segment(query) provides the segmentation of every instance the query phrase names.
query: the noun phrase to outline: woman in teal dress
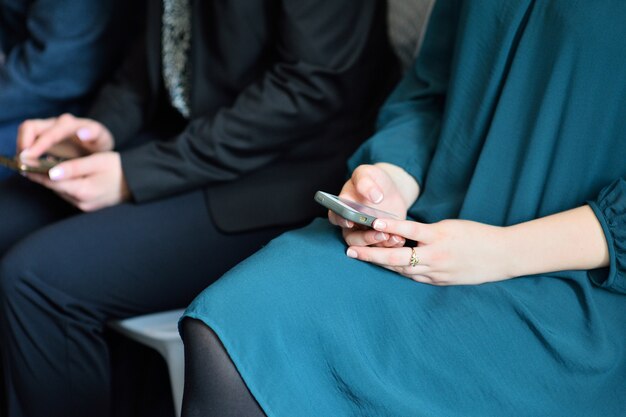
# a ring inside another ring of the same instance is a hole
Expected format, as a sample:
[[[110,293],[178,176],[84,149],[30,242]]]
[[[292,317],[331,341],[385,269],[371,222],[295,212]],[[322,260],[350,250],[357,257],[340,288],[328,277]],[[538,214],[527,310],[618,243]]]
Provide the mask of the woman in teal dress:
[[[340,194],[414,220],[381,219],[372,231],[357,230],[348,222],[331,215],[338,228],[321,219],[306,228],[283,235],[205,290],[189,307],[181,323],[188,358],[184,415],[353,416],[626,416],[626,82],[626,1],[591,2],[514,0],[437,1],[419,59],[381,111],[379,132],[360,148],[350,162],[353,174]]]

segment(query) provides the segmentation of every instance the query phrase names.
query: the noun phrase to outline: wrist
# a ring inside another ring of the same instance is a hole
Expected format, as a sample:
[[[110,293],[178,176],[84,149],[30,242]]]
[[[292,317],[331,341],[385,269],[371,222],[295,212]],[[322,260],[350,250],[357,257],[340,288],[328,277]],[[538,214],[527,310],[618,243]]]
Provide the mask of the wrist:
[[[500,257],[502,265],[501,274],[507,279],[523,276],[528,274],[525,270],[523,261],[520,255],[519,240],[516,240],[516,231],[515,226],[505,226],[500,228],[500,239],[502,251],[498,254]]]
[[[584,206],[578,208],[511,226],[505,227],[505,236],[507,270],[513,277],[567,270],[588,270],[607,266],[609,262],[607,243],[598,220],[589,206]]]

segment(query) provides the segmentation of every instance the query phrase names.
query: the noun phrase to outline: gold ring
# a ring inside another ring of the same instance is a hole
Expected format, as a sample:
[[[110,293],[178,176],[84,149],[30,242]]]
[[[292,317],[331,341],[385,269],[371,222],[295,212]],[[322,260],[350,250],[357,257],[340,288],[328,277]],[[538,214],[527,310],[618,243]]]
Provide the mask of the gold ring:
[[[420,261],[416,254],[415,247],[412,247],[411,250],[411,255],[410,259],[409,264],[411,267],[414,267],[419,264]]]

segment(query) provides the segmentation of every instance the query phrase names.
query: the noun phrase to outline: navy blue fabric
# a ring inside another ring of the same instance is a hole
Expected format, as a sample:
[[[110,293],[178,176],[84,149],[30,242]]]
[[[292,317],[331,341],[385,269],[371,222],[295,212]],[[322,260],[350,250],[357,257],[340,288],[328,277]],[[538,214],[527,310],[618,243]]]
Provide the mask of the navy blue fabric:
[[[5,221],[0,221],[0,342],[8,412],[10,417],[119,417],[111,408],[111,355],[105,332],[109,320],[177,308],[188,303],[202,288],[285,229],[273,228],[238,234],[223,234],[215,229],[200,191],[141,205],[128,203],[91,213],[81,213],[46,189],[17,176],[0,183],[0,214]]]
[[[0,50],[2,58],[0,62],[0,123],[13,122],[28,118],[53,116],[65,111],[77,112],[89,95],[95,91],[103,79],[114,67],[116,61],[124,50],[128,34],[134,30],[126,20],[136,6],[124,4],[121,0],[0,0]]]
[[[10,123],[12,124],[0,125],[0,155],[11,155],[15,153],[16,141],[16,137],[17,131],[19,124],[17,123]],[[4,179],[8,177],[14,173],[10,170],[0,166],[0,180]]]

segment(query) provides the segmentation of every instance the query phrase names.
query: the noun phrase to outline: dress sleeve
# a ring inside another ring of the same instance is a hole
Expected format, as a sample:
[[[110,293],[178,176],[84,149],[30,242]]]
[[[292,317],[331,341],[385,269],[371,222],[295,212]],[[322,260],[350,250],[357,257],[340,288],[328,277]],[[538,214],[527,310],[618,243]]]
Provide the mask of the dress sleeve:
[[[589,271],[589,278],[596,284],[611,291],[626,294],[626,179],[622,178],[603,189],[596,200],[588,202],[601,223],[608,244],[610,259],[610,264],[608,268],[598,269]]]
[[[371,164],[381,162],[391,163],[402,168],[411,175],[421,184],[428,169],[435,145],[438,140],[456,39],[457,30],[462,0],[454,1],[437,1],[428,24],[427,32],[418,58],[382,108],[379,115],[377,126],[378,132],[361,146],[349,161],[349,167],[351,171],[361,164]]]

